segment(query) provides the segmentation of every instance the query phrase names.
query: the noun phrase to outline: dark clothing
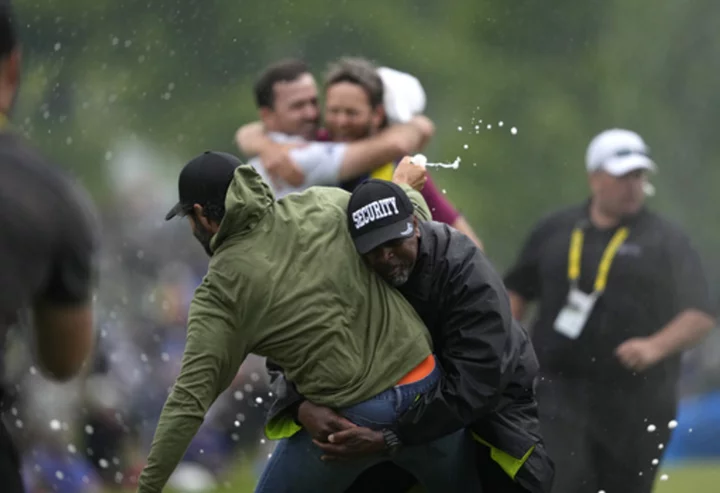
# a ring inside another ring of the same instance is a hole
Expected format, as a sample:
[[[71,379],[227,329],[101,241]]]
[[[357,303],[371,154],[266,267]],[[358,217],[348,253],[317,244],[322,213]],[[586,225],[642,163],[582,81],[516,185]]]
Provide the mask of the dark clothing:
[[[589,203],[552,214],[537,225],[526,242],[517,262],[505,277],[506,287],[528,301],[538,301],[537,317],[531,332],[542,371],[538,394],[543,434],[558,471],[554,489],[555,493],[614,491],[650,492],[655,469],[651,467],[653,458],[662,458],[659,444],[668,442],[667,424],[675,415],[677,404],[676,386],[680,369],[680,355],[670,357],[644,372],[634,373],[623,366],[613,352],[622,343],[634,337],[647,337],[662,329],[684,310],[697,309],[711,314],[713,310],[700,260],[686,236],[676,226],[644,209],[615,228],[601,230],[589,223]],[[555,320],[565,305],[570,287],[568,269],[571,234],[577,226],[584,232],[578,288],[585,293],[592,293],[602,254],[619,227],[627,227],[630,234],[618,249],[610,268],[605,290],[598,299],[578,338],[571,339],[555,330]],[[648,433],[647,426],[656,425],[657,432]]]
[[[20,459],[11,437],[3,422],[0,418],[0,481],[2,484],[2,491],[9,493],[24,493],[24,487],[20,471],[21,469]]]
[[[548,452],[555,462],[557,472],[552,492],[565,493],[595,493],[602,491],[625,493],[651,493],[659,466],[653,464],[653,459],[660,460],[672,434],[667,425],[674,417],[674,413],[655,412],[644,397],[630,394],[619,388],[609,389],[584,381],[580,382],[556,376],[550,380],[540,380],[537,388],[543,434]],[[651,423],[657,427],[652,433],[647,431]]]
[[[97,244],[95,234],[93,212],[90,202],[81,196],[68,179],[33,150],[18,136],[8,133],[0,133],[0,257],[2,261],[0,265],[0,383],[1,387],[5,337],[9,326],[16,322],[20,311],[39,301],[61,304],[73,304],[89,301],[94,274],[92,259]],[[0,479],[3,485],[7,485],[5,469],[17,467],[17,460],[12,462],[10,456],[11,445],[3,432],[0,455],[0,466],[3,470]],[[0,389],[0,409],[8,406],[8,394]]]
[[[539,313],[531,331],[535,348],[543,373],[560,374],[635,387],[655,388],[659,386],[674,387],[679,373],[680,356],[672,357],[638,376],[628,372],[612,354],[616,347],[629,338],[649,336],[661,329],[682,311],[693,308],[709,313],[713,312],[707,285],[699,257],[687,238],[678,228],[646,209],[625,221],[630,231],[629,237],[618,250],[609,273],[607,288],[598,301],[580,337],[574,341],[554,331],[554,321],[566,302],[569,289],[568,274],[568,257],[570,238],[573,228],[578,224],[584,224],[585,238],[582,254],[579,288],[586,293],[592,292],[596,273],[605,247],[617,229],[600,230],[589,224],[587,204],[561,211],[540,222],[530,235],[515,266],[508,273],[505,280],[508,290],[516,292],[528,301],[537,301]]]
[[[444,224],[429,222],[420,224],[420,246],[417,261],[409,281],[399,289],[425,322],[433,339],[434,351],[443,370],[444,376],[440,385],[425,395],[400,419],[395,430],[403,443],[409,445],[431,441],[465,427],[470,427],[481,439],[517,459],[521,458],[534,446],[534,451],[516,476],[518,482],[530,492],[547,492],[552,479],[553,466],[545,453],[540,435],[533,388],[533,383],[538,369],[533,349],[524,330],[512,320],[508,298],[501,279],[485,256],[470,239]],[[281,401],[275,403],[271,411],[272,416],[286,409],[302,397],[294,394],[293,385],[287,385]],[[366,474],[376,475],[371,468]]]

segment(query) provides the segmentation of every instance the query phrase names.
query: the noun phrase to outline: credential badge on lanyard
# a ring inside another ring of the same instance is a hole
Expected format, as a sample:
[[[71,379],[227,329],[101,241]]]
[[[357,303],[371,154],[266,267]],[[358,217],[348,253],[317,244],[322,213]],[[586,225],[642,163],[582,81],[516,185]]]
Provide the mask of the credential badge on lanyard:
[[[578,284],[580,278],[582,253],[584,234],[582,227],[576,226],[572,233],[570,243],[568,263],[568,278],[570,282],[570,287],[565,307],[560,312],[554,323],[554,327],[557,332],[571,339],[576,339],[580,336],[597,300],[605,290],[610,267],[620,246],[624,243],[629,234],[629,228],[623,227],[617,230],[604,250],[598,269],[594,284],[593,293],[587,294],[580,290]]]

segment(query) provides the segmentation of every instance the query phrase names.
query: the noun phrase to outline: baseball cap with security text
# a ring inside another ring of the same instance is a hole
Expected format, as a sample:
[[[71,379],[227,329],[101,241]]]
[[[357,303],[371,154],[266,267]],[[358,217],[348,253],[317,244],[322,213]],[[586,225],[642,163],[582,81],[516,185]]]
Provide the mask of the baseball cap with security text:
[[[388,181],[376,179],[370,179],[358,186],[353,193],[348,204],[348,226],[357,251],[361,254],[365,254],[377,247],[389,241],[411,237],[415,231],[413,219],[414,206],[407,195],[400,186]]]

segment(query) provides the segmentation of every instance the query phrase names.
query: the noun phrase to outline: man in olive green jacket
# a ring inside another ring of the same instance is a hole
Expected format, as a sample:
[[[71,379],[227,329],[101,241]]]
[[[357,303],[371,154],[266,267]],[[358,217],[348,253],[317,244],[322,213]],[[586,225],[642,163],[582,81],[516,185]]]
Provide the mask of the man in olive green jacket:
[[[266,183],[253,169],[227,153],[207,152],[187,163],[179,177],[180,202],[165,217],[188,216],[195,236],[211,256],[207,274],[196,291],[189,310],[187,339],[180,373],[162,411],[147,463],[139,481],[139,493],[159,493],[183,455],[212,403],[228,387],[246,356],[251,352],[268,358],[284,369],[286,376],[308,400],[341,410],[363,402],[393,387],[431,356],[430,338],[421,320],[407,301],[365,265],[356,252],[346,226],[346,209],[350,194],[340,189],[319,187],[276,201]],[[395,177],[408,192],[420,218],[427,220],[431,216],[423,199],[408,183],[423,184],[427,175],[407,158]],[[393,213],[390,207],[379,207],[374,213],[380,215]]]

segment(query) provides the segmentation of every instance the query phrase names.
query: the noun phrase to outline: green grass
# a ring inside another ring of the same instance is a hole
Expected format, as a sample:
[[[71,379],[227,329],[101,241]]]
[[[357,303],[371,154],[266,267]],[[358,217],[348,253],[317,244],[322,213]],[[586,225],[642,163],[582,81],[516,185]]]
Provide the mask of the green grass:
[[[662,470],[658,477],[654,493],[708,493],[720,491],[720,463],[716,461],[683,464],[676,467],[669,467]],[[252,493],[255,485],[256,480],[249,466],[241,466],[229,479],[230,488],[221,487],[214,492],[207,493]],[[659,480],[661,474],[666,474],[669,478],[664,481]],[[180,493],[168,489],[167,493]],[[122,492],[116,491],[111,493],[131,493],[128,491]]]
[[[665,482],[658,479],[653,493],[708,493],[720,491],[720,464],[716,461],[709,461],[707,462],[698,462],[685,464],[675,467],[669,467],[664,469],[660,474],[665,474],[669,477]]]

